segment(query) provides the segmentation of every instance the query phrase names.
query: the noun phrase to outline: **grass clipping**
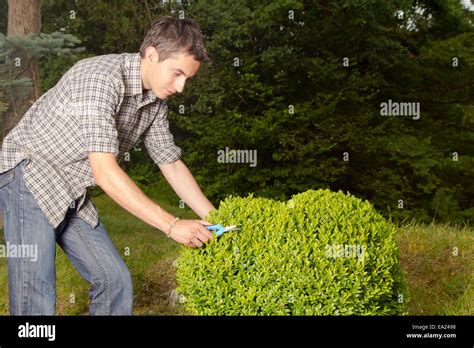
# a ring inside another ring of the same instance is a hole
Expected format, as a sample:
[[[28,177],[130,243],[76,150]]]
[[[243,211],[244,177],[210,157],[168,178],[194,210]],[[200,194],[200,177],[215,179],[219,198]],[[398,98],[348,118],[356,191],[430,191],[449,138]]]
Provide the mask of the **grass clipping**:
[[[328,190],[310,190],[294,196],[287,203],[264,198],[244,197],[228,197],[208,219],[212,223],[219,223],[225,226],[238,225],[242,230],[227,233],[199,249],[183,248],[177,267],[178,294],[188,313],[200,315],[405,315],[404,304],[407,295],[405,277],[399,264],[399,252],[394,239],[396,227],[377,213],[371,204],[340,191],[336,193]]]

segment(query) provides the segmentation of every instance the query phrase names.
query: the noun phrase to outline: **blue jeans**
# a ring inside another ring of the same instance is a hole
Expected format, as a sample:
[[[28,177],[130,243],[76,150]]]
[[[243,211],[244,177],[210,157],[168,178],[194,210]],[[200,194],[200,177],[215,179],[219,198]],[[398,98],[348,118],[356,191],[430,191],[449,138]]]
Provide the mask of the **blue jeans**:
[[[6,247],[17,250],[15,256],[8,256],[8,278],[10,315],[54,315],[56,302],[55,284],[56,280],[55,260],[56,256],[56,243],[58,243],[84,279],[91,285],[90,296],[89,315],[131,315],[133,306],[133,288],[129,271],[101,222],[95,229],[77,215],[74,209],[70,208],[65,218],[55,230],[26,186],[22,175],[23,161],[10,171],[0,174],[0,204],[3,212]]]

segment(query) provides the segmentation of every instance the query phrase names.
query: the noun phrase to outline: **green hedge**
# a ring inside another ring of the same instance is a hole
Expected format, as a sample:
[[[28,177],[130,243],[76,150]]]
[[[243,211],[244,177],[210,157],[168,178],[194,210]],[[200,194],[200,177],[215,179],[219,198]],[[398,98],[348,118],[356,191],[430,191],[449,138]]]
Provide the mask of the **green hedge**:
[[[239,225],[243,230],[228,233],[199,249],[182,248],[182,256],[177,263],[178,292],[188,311],[200,315],[396,315],[405,314],[404,307],[407,297],[405,277],[400,267],[398,249],[393,238],[396,228],[375,211],[371,204],[340,191],[336,193],[328,190],[309,191],[294,196],[287,202],[280,202],[264,198],[245,197],[228,197],[210,217],[208,221],[225,225]]]

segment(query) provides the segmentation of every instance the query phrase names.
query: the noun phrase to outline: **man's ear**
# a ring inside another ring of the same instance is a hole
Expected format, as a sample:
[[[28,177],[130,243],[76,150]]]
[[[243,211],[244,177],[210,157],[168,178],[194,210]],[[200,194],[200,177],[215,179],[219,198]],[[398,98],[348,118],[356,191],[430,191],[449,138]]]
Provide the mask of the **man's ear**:
[[[151,46],[147,47],[147,52],[150,50],[150,54],[149,55],[147,54],[147,57],[148,61],[150,62],[155,61],[157,64],[160,60],[160,55],[155,47]],[[149,56],[150,58],[149,60],[148,58]]]
[[[158,63],[159,59],[159,55],[158,52],[155,47],[151,46],[149,46],[146,48],[146,52],[145,57],[148,62],[152,62],[155,58]]]

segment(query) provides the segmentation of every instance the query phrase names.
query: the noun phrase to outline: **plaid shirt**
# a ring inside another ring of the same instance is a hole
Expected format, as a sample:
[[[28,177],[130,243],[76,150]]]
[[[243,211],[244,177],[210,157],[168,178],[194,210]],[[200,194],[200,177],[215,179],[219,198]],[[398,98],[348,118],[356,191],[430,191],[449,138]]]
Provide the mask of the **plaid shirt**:
[[[0,154],[0,173],[10,170],[23,160],[28,160],[23,172],[26,186],[32,193],[41,209],[55,228],[63,221],[69,206],[75,207],[79,216],[95,228],[99,221],[97,211],[87,191],[87,187],[95,185],[94,179],[88,157],[89,152],[114,153],[120,161],[143,134],[143,140],[149,154],[156,164],[172,163],[180,158],[181,149],[175,145],[170,131],[167,117],[168,109],[165,101],[161,100],[150,90],[142,91],[139,54],[124,53],[107,55],[84,59],[76,63],[60,80],[55,86],[44,94],[33,104],[13,130],[5,137]]]

